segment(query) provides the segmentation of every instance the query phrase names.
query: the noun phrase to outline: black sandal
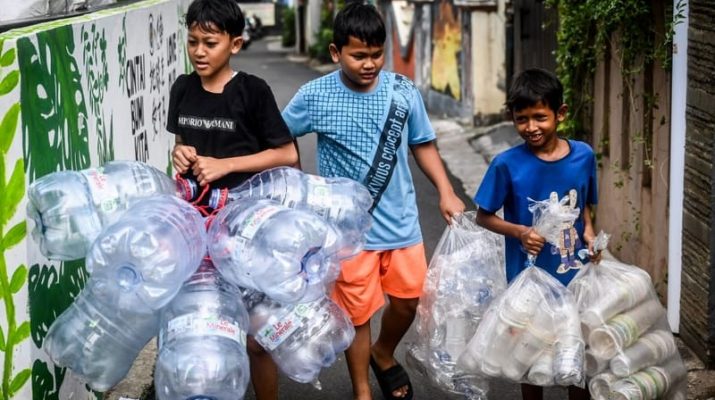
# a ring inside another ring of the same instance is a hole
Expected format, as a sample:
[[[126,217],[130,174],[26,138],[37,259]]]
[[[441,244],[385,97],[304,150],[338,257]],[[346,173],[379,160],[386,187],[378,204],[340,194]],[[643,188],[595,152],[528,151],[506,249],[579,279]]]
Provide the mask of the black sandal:
[[[370,366],[377,380],[383,396],[387,400],[411,400],[413,397],[413,389],[408,375],[404,368],[399,363],[385,370],[381,370],[371,355],[370,358]],[[393,392],[406,385],[408,389],[407,394],[403,397],[394,397]]]

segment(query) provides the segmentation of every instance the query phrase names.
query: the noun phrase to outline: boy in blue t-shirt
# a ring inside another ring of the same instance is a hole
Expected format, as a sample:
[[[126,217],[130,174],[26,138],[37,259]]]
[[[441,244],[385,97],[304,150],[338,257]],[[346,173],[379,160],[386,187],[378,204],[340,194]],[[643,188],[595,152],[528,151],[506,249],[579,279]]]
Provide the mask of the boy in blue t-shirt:
[[[413,321],[427,266],[417,212],[415,191],[408,164],[408,156],[411,149],[417,163],[439,191],[441,215],[449,221],[454,214],[462,212],[465,206],[454,192],[434,143],[435,136],[419,92],[412,82],[398,74],[381,71],[384,61],[385,25],[375,7],[361,2],[350,2],[335,17],[333,42],[329,48],[333,61],[340,64],[340,70],[304,84],[282,113],[293,136],[316,132],[318,136],[318,167],[320,175],[348,177],[364,184],[373,196],[372,227],[367,234],[365,250],[343,264],[331,298],[349,314],[356,329],[355,339],[346,354],[355,399],[371,399],[368,377],[368,365],[372,368],[385,398],[410,399],[414,395],[406,371],[394,359],[395,348]],[[380,334],[376,342],[371,345],[370,318],[385,304],[385,294],[390,300],[384,312]]]
[[[560,138],[557,134],[557,125],[566,118],[567,107],[563,102],[563,88],[556,76],[547,71],[539,69],[529,69],[520,74],[515,80],[510,90],[506,104],[516,128],[524,143],[505,151],[494,158],[473,200],[478,205],[477,224],[506,237],[506,280],[511,281],[526,267],[527,253],[537,256],[535,264],[544,269],[566,286],[575,275],[580,265],[559,252],[552,252],[542,236],[538,235],[532,227],[533,215],[528,209],[529,199],[544,200],[569,196],[569,206],[580,208],[580,215],[572,228],[565,229],[565,240],[574,243],[572,254],[587,245],[593,261],[597,261],[601,254],[593,254],[592,244],[595,237],[591,217],[591,207],[597,203],[596,159],[591,148],[587,143]],[[522,399],[542,399],[542,388],[522,383]],[[588,391],[573,386],[569,388],[569,399],[588,398]],[[504,214],[503,219],[495,214],[502,207]],[[577,238],[570,237],[575,230]]]

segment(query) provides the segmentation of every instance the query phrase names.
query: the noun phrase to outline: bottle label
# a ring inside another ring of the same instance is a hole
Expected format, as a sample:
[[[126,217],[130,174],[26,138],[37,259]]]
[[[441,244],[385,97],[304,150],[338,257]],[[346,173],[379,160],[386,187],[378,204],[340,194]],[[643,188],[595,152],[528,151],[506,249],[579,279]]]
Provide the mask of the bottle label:
[[[304,325],[306,321],[313,317],[318,307],[311,307],[315,303],[297,304],[290,312],[289,312],[278,318],[270,321],[257,331],[255,338],[260,345],[269,351],[274,350],[296,331]]]
[[[337,219],[338,215],[330,215],[340,210],[352,208],[352,198],[335,192],[333,189],[335,185],[329,183],[328,180],[323,177],[308,175],[308,186],[309,188],[306,201],[313,211],[327,219],[333,218]]]
[[[240,232],[240,236],[246,239],[251,240],[264,223],[272,216],[282,210],[282,208],[275,206],[262,206],[256,210],[250,215],[246,217],[241,226]]]
[[[95,207],[103,213],[111,213],[117,210],[119,206],[119,196],[114,187],[109,181],[109,177],[103,172],[103,168],[96,168],[79,171],[84,175],[88,185],[90,193],[94,202]]]
[[[198,313],[192,313],[179,316],[169,321],[167,327],[163,342],[169,342],[183,336],[217,336],[229,339],[238,343],[242,346],[246,346],[246,334],[235,321],[230,320],[217,315],[210,315]]]

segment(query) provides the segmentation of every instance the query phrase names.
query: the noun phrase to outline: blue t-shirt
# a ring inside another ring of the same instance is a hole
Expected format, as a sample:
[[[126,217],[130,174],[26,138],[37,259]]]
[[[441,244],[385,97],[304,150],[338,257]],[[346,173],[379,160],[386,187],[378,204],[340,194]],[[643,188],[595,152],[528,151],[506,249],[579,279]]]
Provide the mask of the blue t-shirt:
[[[402,248],[420,243],[422,239],[418,218],[414,185],[408,165],[409,146],[434,140],[435,135],[419,92],[412,82],[401,75],[383,71],[379,74],[377,87],[369,93],[354,92],[342,83],[339,70],[303,85],[281,114],[294,137],[315,131],[318,135],[317,150],[319,175],[330,177],[347,177],[366,185],[373,196],[380,199],[372,212],[373,222],[366,239],[366,249],[379,250]],[[399,122],[406,116],[406,123]]]
[[[533,226],[533,216],[529,209],[529,198],[535,200],[548,200],[552,191],[557,193],[559,199],[567,196],[572,189],[576,191],[577,205],[581,212],[574,225],[580,242],[576,249],[584,248],[583,235],[584,230],[583,217],[584,206],[597,204],[596,162],[594,153],[588,144],[577,141],[569,140],[570,153],[558,161],[544,161],[535,156],[525,144],[518,145],[500,154],[492,161],[474,198],[474,202],[483,210],[494,213],[503,207],[505,221],[528,226]],[[560,253],[552,254],[552,246],[547,243],[538,256],[535,264],[544,269],[567,286],[579,270],[571,268],[566,271],[557,271],[562,263]],[[506,245],[506,279],[510,281],[524,269],[527,255],[522,249],[520,240],[508,236],[505,241]]]

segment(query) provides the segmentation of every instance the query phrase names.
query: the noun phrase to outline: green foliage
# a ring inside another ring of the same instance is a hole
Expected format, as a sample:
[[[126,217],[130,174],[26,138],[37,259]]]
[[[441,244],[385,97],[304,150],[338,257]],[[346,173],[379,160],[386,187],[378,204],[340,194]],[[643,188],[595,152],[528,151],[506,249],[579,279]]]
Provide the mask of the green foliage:
[[[612,48],[619,57],[620,68],[624,78],[640,73],[646,65],[658,62],[666,69],[670,68],[670,59],[673,27],[679,23],[677,18],[666,24],[666,35],[658,36],[655,30],[652,3],[646,0],[546,0],[546,5],[557,9],[559,17],[559,29],[557,33],[557,72],[564,86],[565,101],[570,107],[571,118],[559,127],[567,136],[577,136],[585,132],[584,122],[589,118],[587,114],[591,101],[591,83],[597,64],[604,59],[604,54]],[[666,21],[672,19],[666,14]]]
[[[316,36],[316,41],[309,49],[309,55],[313,58],[325,63],[331,62],[332,61],[329,50],[329,46],[333,39],[333,28],[332,30],[334,16],[345,4],[344,0],[323,0],[321,11],[320,28]]]
[[[36,34],[37,45],[28,37],[21,37],[17,42],[19,63],[23,73],[21,84],[22,105],[23,143],[28,180],[31,182],[40,177],[58,170],[79,170],[88,168],[90,164],[89,148],[88,106],[82,86],[82,73],[73,55],[75,50],[75,40],[72,26],[68,25]]]
[[[322,28],[318,34],[316,38],[316,42],[309,48],[309,55],[313,58],[318,60],[324,63],[331,62],[331,58],[329,50],[329,46],[332,41],[333,33],[332,28]]]
[[[296,41],[296,16],[295,9],[291,7],[286,7],[282,12],[282,20],[283,24],[282,33],[282,47],[291,47],[295,45]]]
[[[29,321],[17,322],[14,296],[24,288],[27,281],[27,268],[23,265],[17,266],[10,277],[6,256],[7,251],[19,244],[26,237],[26,224],[24,219],[8,228],[25,193],[24,168],[23,160],[19,158],[13,162],[7,156],[18,129],[20,107],[18,103],[14,103],[5,110],[0,123],[0,299],[4,304],[6,319],[6,331],[0,330],[0,350],[4,353],[2,359],[2,382],[0,386],[0,397],[5,400],[14,397],[23,387],[31,376],[30,369],[24,369],[15,373],[13,363],[15,348],[29,337],[30,326]],[[13,47],[4,52],[4,39],[0,44],[0,97],[10,93],[19,85],[19,70],[3,71],[4,68],[10,67],[15,63],[16,52]],[[9,178],[7,172],[12,165]]]
[[[102,146],[110,147],[114,132],[110,123],[108,133],[104,124],[105,120],[101,106],[110,78],[106,72],[107,46],[104,31],[100,31],[93,25],[86,29],[84,25],[76,41],[71,24],[36,33],[33,38],[21,36],[17,41],[17,60],[23,75],[19,86],[23,100],[21,118],[23,138],[24,168],[29,182],[57,170],[81,170],[90,167],[88,117],[90,112],[98,113],[101,121],[97,128]],[[84,285],[87,275],[83,260],[60,263],[58,266],[33,264],[23,275],[27,283],[30,323],[22,326],[22,337],[29,337],[39,349],[51,324],[73,301]],[[36,360],[32,368],[32,388],[34,397],[51,400],[57,399],[65,374],[64,370]],[[80,51],[85,69],[81,71],[74,55],[76,49]],[[86,92],[81,81],[91,76]],[[7,381],[9,389],[10,376],[3,376],[3,386]],[[103,158],[112,158],[111,152],[105,152]]]

